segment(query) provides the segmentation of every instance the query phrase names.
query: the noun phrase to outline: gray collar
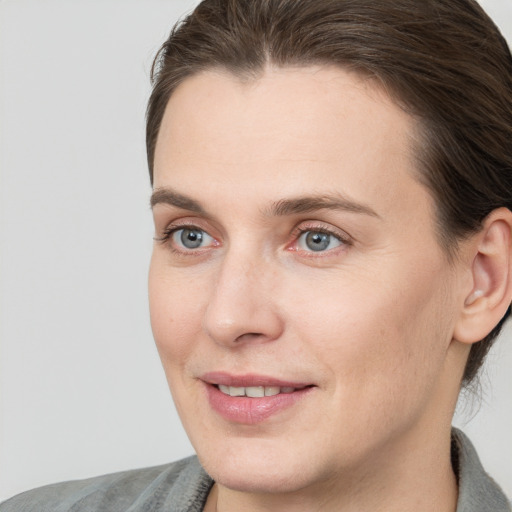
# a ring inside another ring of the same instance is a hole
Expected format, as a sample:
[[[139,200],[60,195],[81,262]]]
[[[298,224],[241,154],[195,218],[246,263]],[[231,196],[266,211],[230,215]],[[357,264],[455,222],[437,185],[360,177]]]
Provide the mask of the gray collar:
[[[495,481],[486,473],[472,444],[465,434],[459,430],[454,428],[452,431],[452,462],[456,473],[458,477],[459,489],[459,494],[456,512],[511,512],[511,507],[509,501]]]

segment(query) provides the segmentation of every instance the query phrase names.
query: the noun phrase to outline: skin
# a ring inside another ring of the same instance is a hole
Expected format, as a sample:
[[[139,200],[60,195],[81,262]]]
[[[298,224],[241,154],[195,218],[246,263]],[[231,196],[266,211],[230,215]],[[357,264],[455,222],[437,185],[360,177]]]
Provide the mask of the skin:
[[[220,71],[206,71],[185,80],[171,96],[159,134],[155,158],[154,191],[173,190],[198,204],[172,205],[156,195],[153,207],[156,237],[149,278],[151,321],[156,343],[180,417],[202,464],[216,482],[206,510],[323,510],[455,511],[457,488],[450,461],[450,425],[469,345],[452,339],[472,283],[464,257],[450,263],[436,239],[433,198],[414,177],[413,148],[414,121],[391,101],[372,81],[335,67],[304,68],[268,69],[257,79],[246,81]],[[243,425],[227,421],[210,408],[201,376],[213,370],[238,374],[253,373],[315,384],[302,401],[258,424]],[[306,212],[271,212],[277,202],[306,196],[343,196],[351,208],[314,208]],[[332,232],[328,249],[312,251],[299,230]],[[182,226],[193,226],[204,234],[204,244],[195,250],[183,246],[180,237]],[[166,239],[166,230],[176,234]]]

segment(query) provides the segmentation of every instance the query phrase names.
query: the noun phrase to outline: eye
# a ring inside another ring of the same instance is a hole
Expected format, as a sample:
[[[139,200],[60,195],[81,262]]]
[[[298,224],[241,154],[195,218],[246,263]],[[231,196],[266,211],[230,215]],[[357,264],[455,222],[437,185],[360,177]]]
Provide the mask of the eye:
[[[297,241],[297,245],[299,249],[307,251],[321,252],[340,247],[344,242],[334,234],[322,231],[307,230],[303,232],[299,237]]]
[[[184,227],[186,228],[177,229],[172,232],[171,237],[173,244],[179,248],[183,248],[188,250],[192,250],[213,244],[214,240],[210,235],[201,229]]]

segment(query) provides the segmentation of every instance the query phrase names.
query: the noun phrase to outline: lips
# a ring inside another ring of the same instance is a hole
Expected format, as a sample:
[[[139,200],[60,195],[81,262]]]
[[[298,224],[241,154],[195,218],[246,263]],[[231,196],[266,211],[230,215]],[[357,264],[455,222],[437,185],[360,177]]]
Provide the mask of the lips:
[[[303,388],[271,386],[249,386],[245,387],[231,386],[226,386],[221,384],[217,387],[225,394],[233,397],[240,396],[245,396],[254,398],[258,398],[266,396],[274,396],[281,393],[291,393]]]
[[[267,387],[294,388],[298,389],[313,385],[311,382],[301,382],[278,379],[273,377],[255,374],[235,375],[224,372],[209,372],[204,374],[201,378],[204,382],[215,385],[220,385],[238,387],[256,387],[260,386]]]
[[[201,379],[205,384],[209,403],[214,411],[230,422],[250,425],[260,423],[292,406],[305,397],[315,386],[311,384],[286,381],[259,375],[234,376],[223,372],[213,372],[204,375]]]

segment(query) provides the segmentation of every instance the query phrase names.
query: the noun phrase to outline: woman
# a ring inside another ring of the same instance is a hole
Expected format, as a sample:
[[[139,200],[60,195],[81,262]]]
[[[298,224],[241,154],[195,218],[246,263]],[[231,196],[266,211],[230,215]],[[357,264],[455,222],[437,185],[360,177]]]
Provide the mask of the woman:
[[[177,408],[198,457],[170,465],[44,488],[3,503],[1,510],[219,510],[379,510],[509,511],[507,497],[483,470],[467,437],[450,427],[459,389],[471,382],[510,311],[512,295],[511,240],[512,214],[512,57],[498,30],[472,0],[391,1],[275,0],[230,1],[206,0],[169,36],[156,61],[153,92],[148,106],[147,143],[156,234],[149,283],[153,333]]]

